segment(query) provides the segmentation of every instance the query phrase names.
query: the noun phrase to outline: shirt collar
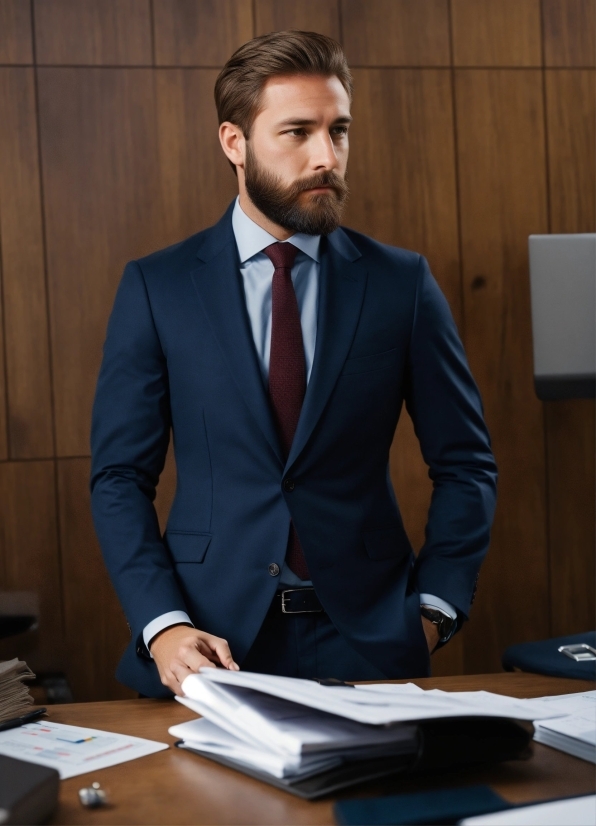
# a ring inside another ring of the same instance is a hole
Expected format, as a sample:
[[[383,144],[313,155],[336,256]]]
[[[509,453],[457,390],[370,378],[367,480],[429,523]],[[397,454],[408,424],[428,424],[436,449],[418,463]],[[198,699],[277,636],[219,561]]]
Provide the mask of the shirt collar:
[[[241,264],[263,251],[263,249],[278,240],[264,229],[254,222],[241,208],[237,196],[232,216],[232,225],[238,249]],[[315,236],[302,233],[296,233],[287,240],[308,256],[318,263],[319,259],[320,235]]]

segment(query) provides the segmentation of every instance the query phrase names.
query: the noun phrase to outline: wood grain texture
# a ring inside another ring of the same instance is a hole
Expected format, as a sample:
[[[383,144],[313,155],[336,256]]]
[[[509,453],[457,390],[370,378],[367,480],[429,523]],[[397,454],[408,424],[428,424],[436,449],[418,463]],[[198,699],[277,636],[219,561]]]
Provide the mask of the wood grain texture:
[[[594,400],[577,400],[545,403],[549,519],[549,545],[552,635],[575,633],[594,627],[595,603],[595,524],[594,511],[596,470],[594,436],[595,425]],[[556,233],[595,232],[596,228],[594,194],[596,190],[595,135],[596,103],[596,73],[592,70],[563,69],[546,71],[546,106],[549,155],[550,229]]]
[[[596,63],[596,0],[542,0],[544,51],[545,66],[577,66],[594,67]]]
[[[88,455],[89,449],[90,414],[108,316],[125,263],[165,245],[165,223],[158,177],[159,163],[155,125],[155,104],[152,69],[55,69],[40,69],[39,86],[51,325],[57,456]]]
[[[545,71],[549,185],[550,195],[550,228],[553,233],[596,232],[595,196],[596,190],[596,73],[592,70],[563,69]]]
[[[92,523],[89,491],[90,461],[86,459],[64,459],[58,461],[58,491],[64,612],[66,638],[68,679],[76,702],[86,702],[98,699],[122,699],[135,697],[135,693],[121,685],[115,680],[114,673],[119,659],[130,639],[125,617],[109,579],[101,554]]]
[[[0,0],[0,64],[32,64],[33,58],[31,27],[31,10],[29,0]]]
[[[595,408],[593,399],[545,403],[546,417],[548,472],[550,575],[550,599],[553,636],[578,633],[593,629],[596,614],[595,505]]]
[[[449,27],[448,4],[446,0],[350,0],[341,0],[343,43],[348,60],[353,66],[446,66],[450,64]]]
[[[164,69],[156,72],[156,103],[160,190],[160,198],[163,204],[164,233],[168,243],[172,243],[211,225],[219,219],[230,202],[237,194],[237,182],[219,144],[217,116],[213,100],[213,88],[218,72],[214,70],[187,70]]]
[[[549,604],[546,523],[544,437],[541,405],[534,395],[527,246],[528,234],[547,232],[545,149],[541,75],[536,70],[457,70],[456,75],[456,97],[464,293],[465,341],[471,367],[482,392],[487,420],[500,473],[497,513],[490,552],[482,570],[470,625],[466,630],[465,661],[467,670],[498,670],[501,654],[509,644],[547,637]]]
[[[161,823],[224,824],[328,824],[334,822],[333,799],[305,801],[195,755],[171,748],[145,758],[102,770],[101,784],[112,791],[113,806],[98,810],[82,809],[77,800],[77,791],[84,782],[94,779],[92,774],[61,782],[58,808],[51,822],[55,824]],[[339,797],[420,792],[473,784],[488,784],[510,802],[519,803],[594,792],[594,773],[591,764],[536,743],[532,759],[458,771],[416,775],[411,773],[365,789],[348,791]],[[93,727],[173,744],[175,739],[166,731],[169,727],[195,718],[192,712],[171,700],[131,700],[108,703],[73,704],[49,707],[49,719],[54,722]],[[488,690],[520,697],[552,695],[589,689],[592,684],[581,681],[561,680],[526,674],[499,674],[414,681],[423,687],[447,690]]]
[[[540,0],[451,0],[453,51],[453,62],[455,66],[540,66],[542,61]]]
[[[183,66],[223,66],[235,50],[253,37],[253,23],[252,0],[153,0],[156,65]]]
[[[65,65],[150,65],[152,61],[150,0],[56,0],[34,0],[34,12],[36,59],[38,64]]]
[[[303,0],[299,3],[295,3],[289,0],[255,0],[255,34],[259,35],[271,32],[292,29],[317,32],[339,40],[340,36],[339,17],[339,0]]]
[[[6,381],[7,385],[9,456],[16,459],[49,457],[53,455],[52,416],[49,349],[38,150],[33,69],[16,68],[0,68],[0,218],[0,227],[6,356]]]
[[[0,659],[18,655],[27,661],[34,671],[61,671],[64,665],[64,630],[62,613],[57,529],[55,504],[54,461],[0,463],[0,566],[2,590],[31,591],[38,593],[40,605],[39,631],[0,642]]]

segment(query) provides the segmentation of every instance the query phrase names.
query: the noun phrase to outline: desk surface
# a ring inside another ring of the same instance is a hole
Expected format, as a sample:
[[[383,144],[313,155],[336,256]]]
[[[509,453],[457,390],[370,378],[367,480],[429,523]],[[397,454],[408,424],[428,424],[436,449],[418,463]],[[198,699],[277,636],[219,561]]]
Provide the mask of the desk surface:
[[[191,753],[171,748],[156,754],[62,782],[59,807],[50,823],[58,824],[333,824],[332,800],[307,802]],[[595,792],[594,765],[538,744],[534,744],[534,755],[529,761],[511,761],[500,765],[438,775],[398,777],[375,788],[349,792],[342,797],[428,790],[457,785],[487,784],[511,802],[522,802]],[[172,700],[130,700],[96,703],[50,706],[48,719],[67,724],[86,726],[143,737],[172,744],[175,740],[166,732],[169,726],[195,718],[191,711]],[[447,690],[487,690],[520,698],[552,695],[592,689],[591,683],[519,673],[496,674],[422,679],[413,681],[424,688],[439,688]],[[85,810],[78,801],[78,789],[96,780],[111,793],[112,806],[97,810]]]

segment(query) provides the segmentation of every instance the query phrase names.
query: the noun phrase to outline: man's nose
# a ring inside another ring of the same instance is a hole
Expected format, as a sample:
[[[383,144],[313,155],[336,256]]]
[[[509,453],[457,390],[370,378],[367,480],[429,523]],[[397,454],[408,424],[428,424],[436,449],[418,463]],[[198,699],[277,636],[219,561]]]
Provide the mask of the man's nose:
[[[312,149],[310,161],[311,168],[316,171],[324,169],[329,171],[337,168],[339,163],[334,144],[330,135],[328,133],[315,136],[312,145]]]

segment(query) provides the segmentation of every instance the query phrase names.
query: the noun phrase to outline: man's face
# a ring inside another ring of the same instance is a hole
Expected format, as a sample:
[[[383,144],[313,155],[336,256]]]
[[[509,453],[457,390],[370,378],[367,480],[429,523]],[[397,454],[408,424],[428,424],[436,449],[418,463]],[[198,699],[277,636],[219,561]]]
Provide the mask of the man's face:
[[[272,78],[264,87],[260,110],[254,121],[246,148],[244,173],[247,193],[255,206],[270,220],[289,231],[314,235],[331,233],[339,225],[348,190],[345,178],[348,156],[349,98],[338,77],[292,76]]]

